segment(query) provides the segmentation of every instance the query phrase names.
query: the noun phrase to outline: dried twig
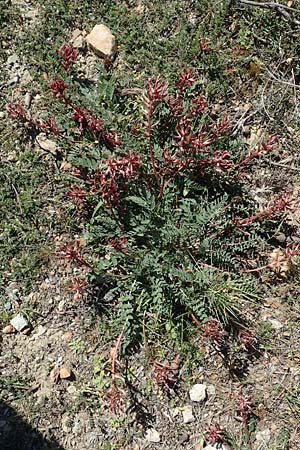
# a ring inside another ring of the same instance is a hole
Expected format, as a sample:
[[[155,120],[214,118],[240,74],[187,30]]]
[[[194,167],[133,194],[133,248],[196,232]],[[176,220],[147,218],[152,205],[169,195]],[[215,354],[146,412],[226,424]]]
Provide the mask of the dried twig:
[[[300,15],[300,10],[297,9],[283,4],[271,1],[272,2],[261,2],[250,0],[235,0],[240,3],[251,6],[277,10],[284,18],[297,25],[299,25],[300,21],[294,18],[293,19],[289,13],[289,12]]]
[[[270,164],[276,166],[284,168],[291,171],[300,172],[300,168],[296,167],[289,166],[278,162],[270,161],[269,162]]]
[[[300,16],[300,10],[297,9],[283,4],[281,4],[274,2],[262,2],[250,0],[236,0],[240,3],[241,3],[256,7],[260,7],[270,9],[283,9],[291,12],[298,13]]]

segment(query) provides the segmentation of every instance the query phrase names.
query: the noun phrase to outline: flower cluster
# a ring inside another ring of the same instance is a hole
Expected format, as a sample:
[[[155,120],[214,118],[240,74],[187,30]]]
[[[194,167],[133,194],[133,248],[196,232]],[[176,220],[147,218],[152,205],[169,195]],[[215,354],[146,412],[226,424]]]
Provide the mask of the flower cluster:
[[[63,63],[62,66],[67,70],[69,70],[71,66],[76,60],[78,56],[78,50],[73,47],[72,45],[68,44],[63,44],[58,51],[59,56],[63,59]]]
[[[25,108],[18,103],[8,103],[6,106],[7,114],[8,112],[8,117],[12,119],[13,120],[25,123],[26,121],[27,123],[29,119],[28,118]]]
[[[67,242],[62,246],[58,249],[61,255],[60,257],[70,262],[75,262],[77,265],[86,267],[91,268],[91,266],[83,257],[80,253],[79,248],[80,250],[80,242],[77,240],[74,244]]]
[[[285,212],[289,210],[291,211],[295,211],[299,209],[299,206],[297,205],[294,197],[288,193],[285,193],[280,195],[271,202],[268,207],[264,208],[258,213],[246,218],[235,218],[234,223],[237,227],[241,227],[251,225],[255,221],[269,220],[275,216],[279,213]]]
[[[65,91],[67,88],[68,87],[62,79],[56,78],[50,82],[50,88],[55,98],[60,99],[67,101],[65,94]]]
[[[220,321],[216,319],[210,319],[203,325],[205,326],[201,326],[203,338],[208,340],[213,343],[213,345],[217,348],[215,349],[220,349],[222,347],[226,333]]]
[[[206,441],[210,443],[211,444],[216,444],[222,442],[224,442],[224,432],[220,427],[218,424],[211,424],[208,428],[205,437]]]

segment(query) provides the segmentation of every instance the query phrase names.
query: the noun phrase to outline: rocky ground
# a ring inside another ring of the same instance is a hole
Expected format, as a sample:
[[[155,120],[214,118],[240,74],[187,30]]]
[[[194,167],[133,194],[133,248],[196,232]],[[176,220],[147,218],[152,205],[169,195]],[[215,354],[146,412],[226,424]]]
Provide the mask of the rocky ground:
[[[109,411],[106,394],[110,381],[109,377],[111,353],[115,343],[110,341],[105,319],[99,314],[98,299],[88,294],[77,300],[68,290],[69,277],[79,273],[52,259],[43,265],[26,293],[20,280],[5,283],[1,305],[3,330],[0,347],[0,450],[57,449],[61,450],[124,449],[185,449],[196,450],[218,448],[205,446],[204,439],[208,426],[218,422],[234,439],[238,449],[296,450],[300,448],[300,354],[299,350],[300,330],[298,265],[295,264],[296,275],[278,278],[273,274],[257,275],[257,283],[263,283],[262,296],[252,312],[253,331],[262,339],[256,353],[242,369],[244,375],[238,378],[236,365],[244,363],[237,355],[226,365],[218,352],[206,348],[199,342],[199,354],[195,354],[191,364],[181,360],[176,376],[179,382],[175,391],[167,392],[157,389],[151,380],[151,369],[146,352],[142,351],[124,357],[117,368],[126,375],[125,402],[123,410],[118,416]],[[282,112],[280,105],[288,87],[273,82],[270,75],[268,82],[261,86],[255,103],[249,105],[245,97],[238,105],[232,102],[230,112],[236,123],[236,132],[249,141],[257,139],[265,126],[256,121],[252,127],[245,119],[263,110],[270,123],[280,114],[286,124],[276,160],[259,163],[250,183],[259,204],[263,205],[272,193],[284,189],[299,197],[299,142],[295,119],[299,118],[298,107],[298,87],[295,78],[288,81],[292,85],[293,93],[289,93],[289,106]],[[39,84],[32,75],[30,63],[14,45],[9,45],[10,35],[8,31],[2,38],[3,75],[0,88],[4,99],[18,100],[34,113],[42,107]],[[235,401],[242,391],[253,400],[257,422],[250,448],[245,445],[245,434]],[[23,37],[40,22],[43,12],[42,4],[14,0],[11,5],[19,11],[22,20],[17,27],[17,33]],[[40,137],[31,145],[54,173],[62,171],[54,143]],[[292,230],[290,235],[281,232],[274,241],[278,249],[290,242],[300,243],[300,217],[298,211],[290,213],[288,220]],[[80,63],[85,77],[94,82],[97,78],[97,65],[99,56],[90,51],[81,57]],[[74,26],[67,33],[69,41],[79,48],[84,47],[87,33]],[[49,199],[43,211],[48,223],[53,223],[53,216],[62,217],[60,207]],[[51,228],[44,240],[58,243],[68,234],[66,230]],[[1,156],[3,166],[18,164],[17,148]],[[114,53],[117,49],[110,35],[106,50]],[[144,14],[143,2],[136,2],[137,14]],[[0,119],[2,126],[7,119],[4,107]],[[268,85],[269,95],[262,98],[264,90]],[[120,57],[119,68],[126,66]],[[221,101],[217,108],[224,107]],[[7,130],[4,138],[9,139]]]

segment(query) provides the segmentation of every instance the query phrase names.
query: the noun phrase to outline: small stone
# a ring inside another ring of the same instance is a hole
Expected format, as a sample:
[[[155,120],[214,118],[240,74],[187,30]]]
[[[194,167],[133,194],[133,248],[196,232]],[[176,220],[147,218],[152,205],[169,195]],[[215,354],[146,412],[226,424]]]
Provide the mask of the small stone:
[[[5,112],[4,111],[0,111],[0,119],[6,118],[5,117]]]
[[[60,369],[58,367],[54,367],[51,371],[49,376],[50,380],[53,384],[57,383],[60,377]]]
[[[20,84],[23,87],[29,85],[31,82],[32,84],[33,79],[32,75],[30,73],[27,69],[25,69],[21,77]]]
[[[72,377],[72,375],[73,375],[71,370],[67,367],[61,367],[59,371],[60,378],[63,379],[68,379]]]
[[[19,56],[17,54],[13,54],[9,56],[6,62],[6,65],[10,67],[18,63],[19,63]]]
[[[19,297],[20,295],[19,290],[17,286],[17,284],[12,282],[12,283],[9,284],[6,289],[6,293],[8,297],[9,300],[13,302],[17,302],[19,301]]]
[[[111,32],[109,28],[102,24],[99,24],[94,27],[91,32],[87,35],[86,40],[88,44],[94,52],[97,55],[103,58],[111,58],[115,55],[116,51],[116,41],[115,37]]]
[[[46,333],[47,330],[44,326],[40,325],[36,328],[35,332],[35,336],[38,337],[39,337]]]
[[[270,429],[266,429],[259,432],[257,432],[255,436],[257,441],[261,444],[265,445],[269,443],[271,439],[271,433]]]
[[[20,313],[19,312],[10,322],[10,323],[17,331],[21,331],[29,327],[29,323],[27,319]]]
[[[10,85],[17,84],[19,81],[20,77],[21,76],[17,75],[12,78],[8,80],[7,84]]]
[[[4,309],[7,311],[11,311],[12,307],[12,306],[11,302],[8,302],[4,303]]]
[[[189,391],[190,399],[195,402],[201,402],[205,400],[206,398],[207,393],[206,392],[207,387],[206,384],[195,384]]]
[[[216,387],[213,385],[211,384],[207,386],[207,394],[211,396],[214,396],[216,393]]]
[[[180,413],[180,412],[179,408],[172,408],[174,409],[170,409],[170,414],[172,418],[173,418],[177,417]]]
[[[160,441],[160,436],[158,432],[154,429],[152,428],[148,429],[147,429],[145,437],[148,442],[157,443],[161,442]]]
[[[16,332],[16,330],[12,325],[8,325],[6,326],[2,329],[2,333],[5,334],[12,334]]]
[[[68,415],[64,415],[66,416],[63,416],[61,421],[62,429],[65,433],[70,433],[72,430],[72,422],[71,418]]]
[[[278,233],[278,235],[274,238],[280,243],[285,243],[287,239],[284,233]]]
[[[187,405],[182,408],[183,421],[186,425],[187,424],[195,421],[195,418],[193,414],[193,409],[191,405]]]
[[[178,439],[178,444],[182,444],[188,442],[190,437],[188,433],[185,433],[181,435]]]
[[[24,104],[26,109],[30,109],[32,98],[31,93],[27,92],[25,95]]]
[[[71,42],[72,42],[77,39],[81,34],[82,36],[82,30],[81,30],[77,28],[78,29],[73,30],[71,37]]]
[[[74,395],[77,391],[76,387],[73,385],[71,385],[67,387],[67,391],[70,395]]]
[[[73,47],[79,49],[84,49],[86,45],[86,41],[84,37],[81,35],[77,37],[73,42]]]
[[[293,242],[297,244],[298,243],[300,243],[300,237],[293,235],[292,234],[291,238]]]
[[[57,156],[58,152],[58,148],[57,144],[53,141],[49,140],[44,133],[40,133],[37,137],[36,135],[36,140],[39,146],[44,150],[50,153],[55,156]]]
[[[282,328],[284,326],[276,319],[268,319],[268,322],[271,323],[272,327],[276,330],[278,330]]]

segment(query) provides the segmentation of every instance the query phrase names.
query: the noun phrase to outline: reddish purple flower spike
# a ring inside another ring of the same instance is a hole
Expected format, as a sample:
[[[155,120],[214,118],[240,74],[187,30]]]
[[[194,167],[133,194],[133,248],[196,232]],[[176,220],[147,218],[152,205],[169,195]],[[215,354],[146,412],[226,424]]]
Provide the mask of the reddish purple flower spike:
[[[216,319],[211,319],[206,322],[204,326],[202,326],[203,337],[208,339],[212,341],[216,348],[220,348],[224,340],[225,332],[220,321]]]
[[[155,108],[165,97],[167,93],[167,83],[165,83],[161,82],[160,78],[158,77],[154,80],[149,79],[146,86],[147,92],[148,97],[145,98],[145,103],[148,108],[149,108],[150,104],[152,108]]]
[[[128,250],[128,246],[126,244],[127,240],[125,236],[124,236],[120,239],[114,238],[109,240],[108,243],[112,246],[116,253],[117,252],[123,252]]]
[[[231,161],[231,156],[228,151],[219,151],[219,150],[215,152],[213,156],[209,161],[212,165],[214,165],[216,172],[226,172],[232,168],[234,164],[232,160]]]
[[[74,184],[68,192],[66,192],[66,196],[70,197],[76,204],[81,205],[83,204],[85,199],[87,195],[87,192],[83,189],[82,189],[75,185]]]
[[[70,286],[69,285],[69,290],[74,292],[74,300],[79,300],[83,295],[87,287],[87,285],[86,281],[80,278],[76,277],[75,278],[74,277]]]
[[[59,99],[61,98],[65,98],[65,91],[67,87],[63,80],[56,78],[50,82],[50,89],[51,89],[54,96],[54,97]]]
[[[241,330],[239,330],[239,338],[241,342],[243,347],[246,349],[253,348],[257,342],[257,338],[253,335],[252,331],[243,329]]]
[[[58,125],[54,116],[52,116],[50,117],[44,121],[41,121],[39,124],[39,128],[43,129],[44,130],[52,132],[54,135],[58,136],[61,132],[59,125]]]
[[[64,246],[60,247],[59,250],[62,253],[61,258],[65,259],[71,262],[76,262],[79,266],[83,266],[91,268],[90,264],[84,260],[84,258],[80,255],[79,250],[80,245],[79,241],[76,241],[74,245],[68,242],[65,243]]]
[[[8,113],[8,115],[11,119],[22,122],[26,122],[28,120],[27,117],[25,108],[18,103],[9,103],[6,105],[6,109]]]
[[[82,133],[84,129],[84,125],[87,121],[86,116],[86,111],[81,109],[79,106],[73,105],[74,112],[70,118],[79,123],[79,129],[80,133]]]
[[[215,444],[223,441],[224,439],[224,434],[219,425],[217,424],[211,424],[208,428],[207,432],[205,436],[206,440],[211,444]]]
[[[245,395],[246,394],[241,393],[238,398],[237,401],[237,407],[242,416],[247,417],[252,413],[253,409],[253,404],[249,396]]]
[[[78,50],[73,47],[72,45],[68,44],[63,44],[58,51],[59,57],[60,55],[63,60],[63,64],[62,65],[67,71],[77,58],[78,54]]]
[[[193,70],[192,68],[188,70],[186,69],[184,69],[180,74],[179,72],[178,79],[176,85],[177,89],[181,92],[191,87],[196,80],[196,79],[193,75]]]

